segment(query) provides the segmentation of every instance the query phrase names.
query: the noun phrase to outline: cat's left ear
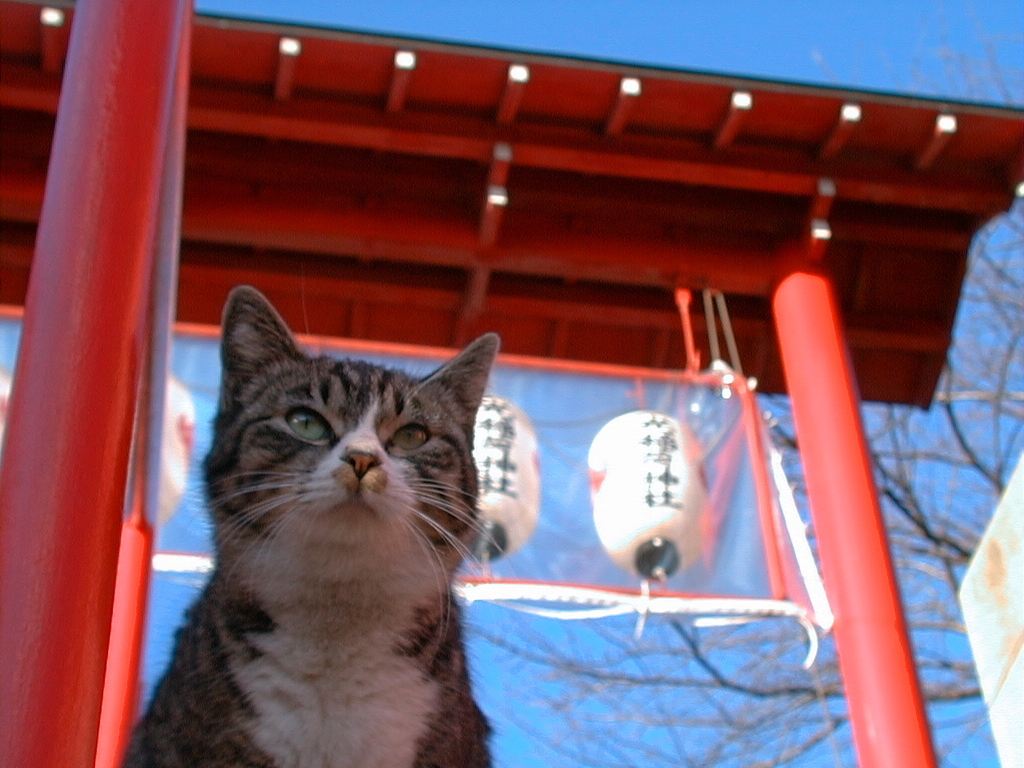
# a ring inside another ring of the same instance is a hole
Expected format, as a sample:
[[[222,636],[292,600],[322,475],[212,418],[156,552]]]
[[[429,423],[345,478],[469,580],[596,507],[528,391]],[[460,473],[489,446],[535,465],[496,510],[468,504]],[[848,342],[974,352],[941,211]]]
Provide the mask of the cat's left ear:
[[[466,347],[462,352],[424,380],[424,387],[440,386],[453,394],[457,402],[467,415],[469,424],[471,425],[484,394],[490,371],[500,346],[500,337],[494,333],[488,333],[478,338]]]
[[[256,289],[249,286],[238,286],[231,291],[225,306],[222,324],[221,358],[223,371],[223,395],[234,392],[241,383],[252,378],[274,361],[285,359],[301,359],[302,355],[295,343],[291,333],[284,321],[267,299]]]

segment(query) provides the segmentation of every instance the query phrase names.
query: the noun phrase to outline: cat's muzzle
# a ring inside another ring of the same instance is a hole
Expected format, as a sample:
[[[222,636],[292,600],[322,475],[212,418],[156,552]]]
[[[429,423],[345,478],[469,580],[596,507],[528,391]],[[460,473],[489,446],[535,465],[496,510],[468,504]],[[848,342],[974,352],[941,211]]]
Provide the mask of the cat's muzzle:
[[[346,453],[343,458],[343,462],[334,473],[336,480],[345,488],[352,493],[356,493],[362,490],[379,493],[387,486],[388,477],[379,457],[371,452],[353,450]]]

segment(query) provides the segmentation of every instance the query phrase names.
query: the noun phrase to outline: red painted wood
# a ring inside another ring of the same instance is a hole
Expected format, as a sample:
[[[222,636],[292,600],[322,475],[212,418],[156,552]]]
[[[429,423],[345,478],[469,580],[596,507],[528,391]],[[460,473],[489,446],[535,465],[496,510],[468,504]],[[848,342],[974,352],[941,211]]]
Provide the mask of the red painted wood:
[[[1021,111],[973,104],[945,104],[957,118],[958,132],[923,172],[913,167],[933,136],[938,104],[926,99],[674,71],[326,30],[313,32],[277,24],[198,17],[193,34],[184,260],[244,264],[247,279],[276,285],[284,274],[358,260],[373,287],[395,284],[384,272],[417,277],[399,281],[403,296],[424,291],[416,305],[434,307],[407,324],[371,302],[345,308],[348,332],[415,344],[484,330],[496,320],[532,354],[555,350],[573,359],[596,355],[607,326],[598,321],[527,315],[505,324],[495,289],[515,279],[529,285],[539,278],[560,279],[563,304],[585,301],[575,286],[593,280],[627,292],[639,286],[661,292],[654,305],[669,305],[673,289],[711,287],[761,302],[755,316],[767,328],[772,287],[787,270],[777,251],[822,212],[819,182],[827,177],[836,187],[827,216],[833,233],[825,263],[845,313],[855,365],[866,398],[928,404],[944,360],[971,236],[983,222],[1008,206],[1021,175]],[[16,249],[33,236],[60,79],[40,66],[45,58],[37,5],[0,0],[0,154],[0,300],[21,301],[27,273]],[[613,326],[601,360],[669,366],[679,360],[658,316],[638,342],[651,349],[642,355],[628,343],[639,316]],[[472,329],[453,319],[450,306],[434,306],[433,291],[445,280],[457,295],[480,267],[494,273]],[[751,371],[766,389],[783,386],[771,332],[751,339]],[[715,150],[713,143],[735,90],[750,90],[756,103],[726,149]],[[386,111],[397,46],[416,50],[418,60],[400,111]],[[624,76],[638,76],[644,83],[618,136],[604,136]],[[282,34],[303,38],[287,101],[276,99]],[[488,183],[506,185],[510,201],[498,228],[481,214]],[[181,306],[205,308],[191,319],[214,319],[215,298],[202,282],[189,286]],[[861,119],[843,129],[844,142],[825,151],[844,102],[861,105]],[[530,79],[517,90],[515,117],[508,122],[509,65],[528,64]],[[510,146],[513,158],[499,181],[489,179],[496,143]],[[250,268],[266,254],[285,263],[281,269]],[[436,331],[430,339],[418,336],[424,324]]]
[[[858,758],[861,768],[933,768],[936,764],[873,477],[859,412],[860,401],[846,346],[837,304],[826,276],[796,271],[782,280],[775,294],[773,306],[826,588],[835,614],[834,630]]]
[[[110,635],[102,693],[102,703],[94,768],[115,768],[120,765],[138,711],[143,632],[150,580],[154,532],[142,513],[140,508],[122,525]]]
[[[191,25],[186,18],[176,39],[175,72],[171,95],[173,107],[162,172],[156,245],[156,262],[153,275],[149,316],[151,326],[147,372],[140,390],[137,441],[134,454],[134,481],[132,489],[132,512],[122,526],[114,600],[98,736],[95,768],[119,768],[140,708],[140,673],[143,655],[154,536],[160,492],[161,465],[172,326],[176,303],[184,166],[185,123],[189,81]],[[186,13],[191,17],[191,0],[186,1]]]

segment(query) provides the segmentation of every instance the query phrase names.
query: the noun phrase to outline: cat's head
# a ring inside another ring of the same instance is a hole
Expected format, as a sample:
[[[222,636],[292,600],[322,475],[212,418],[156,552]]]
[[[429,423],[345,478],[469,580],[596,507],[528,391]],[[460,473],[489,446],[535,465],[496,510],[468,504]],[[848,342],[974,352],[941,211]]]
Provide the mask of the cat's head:
[[[278,545],[301,557],[305,550],[344,551],[349,558],[365,555],[385,562],[388,556],[424,556],[453,571],[476,535],[477,476],[471,452],[475,417],[499,343],[496,334],[482,336],[434,373],[422,379],[366,362],[304,355],[288,328],[270,303],[255,289],[240,286],[232,292],[225,307],[221,353],[223,372],[212,447],[204,465],[220,555],[228,551],[264,551]]]

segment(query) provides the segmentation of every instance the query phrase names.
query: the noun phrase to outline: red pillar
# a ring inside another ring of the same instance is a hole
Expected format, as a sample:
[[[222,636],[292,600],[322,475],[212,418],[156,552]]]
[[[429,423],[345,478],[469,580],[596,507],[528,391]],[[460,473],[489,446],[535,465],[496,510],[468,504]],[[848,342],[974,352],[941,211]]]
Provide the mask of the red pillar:
[[[0,478],[0,654],[0,765],[39,768],[87,768],[93,764],[136,402],[145,360],[153,247],[178,39],[191,19],[189,1],[82,0],[76,8],[28,294]]]
[[[171,333],[176,307],[188,90],[190,71],[191,7],[177,37],[171,120],[162,175],[155,247],[156,253],[150,312],[151,335],[148,357],[148,386],[141,387],[139,427],[134,458],[132,511],[122,525],[113,610],[94,768],[115,768],[120,765],[138,714],[140,682],[156,517],[158,508],[161,454]]]
[[[934,768],[935,759],[901,606],[859,412],[860,403],[837,306],[829,281],[821,275],[798,271],[786,276],[776,289],[773,307],[826,587],[836,616],[834,629],[858,758],[862,768]]]
[[[139,697],[139,672],[141,665],[144,622],[148,594],[153,532],[140,508],[122,525],[110,635],[102,694],[95,762],[95,768],[114,768],[121,763],[136,716]]]

